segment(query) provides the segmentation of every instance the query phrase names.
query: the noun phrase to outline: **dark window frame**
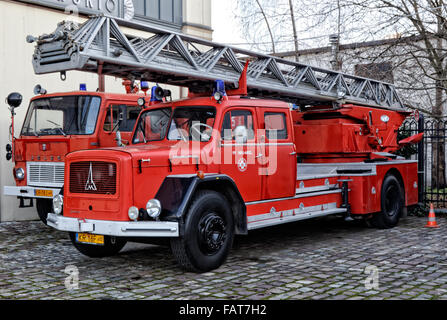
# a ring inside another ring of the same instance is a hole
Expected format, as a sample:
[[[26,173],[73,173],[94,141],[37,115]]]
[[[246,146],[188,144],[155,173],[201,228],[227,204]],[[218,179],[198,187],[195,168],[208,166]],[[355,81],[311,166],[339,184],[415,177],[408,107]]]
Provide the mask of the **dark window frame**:
[[[158,1],[158,15],[157,13],[158,18],[155,18],[148,15],[148,7],[147,0],[144,0],[143,7],[144,5],[144,13],[142,14],[135,9],[134,20],[139,22],[155,24],[165,27],[171,28],[172,29],[181,30],[183,23],[183,4],[181,0],[155,0]],[[161,3],[167,1],[171,1],[172,7],[172,21],[165,20],[161,19]],[[176,12],[179,12],[179,21],[176,22]],[[176,1],[178,1],[177,5]]]
[[[284,129],[280,130],[274,129],[267,130],[267,127],[265,130],[266,136],[269,141],[289,140],[289,132],[287,122],[287,117],[286,113],[278,111],[267,111],[265,112],[264,113],[264,123],[266,122],[266,118],[267,116],[276,115],[281,115],[283,119]],[[272,139],[270,135],[270,131],[276,131],[277,133],[276,139]],[[280,134],[281,131],[281,134],[284,130],[285,132],[285,137]]]
[[[222,124],[221,122],[220,130],[221,140],[227,142],[234,142],[236,138],[232,136],[230,140],[225,138],[223,130],[228,129],[228,128],[223,129],[226,124],[226,117],[229,116],[230,126],[231,129],[231,123],[232,113],[235,112],[246,112],[250,114],[250,115],[243,115],[245,118],[245,120],[248,124],[248,117],[251,115],[252,121],[252,137],[250,136],[247,137],[247,141],[256,141],[255,122],[255,113],[254,111],[250,109],[240,108],[233,108],[235,109],[230,109],[226,111],[222,119]],[[247,128],[248,132],[250,132],[250,128]],[[231,131],[233,131],[232,128]]]

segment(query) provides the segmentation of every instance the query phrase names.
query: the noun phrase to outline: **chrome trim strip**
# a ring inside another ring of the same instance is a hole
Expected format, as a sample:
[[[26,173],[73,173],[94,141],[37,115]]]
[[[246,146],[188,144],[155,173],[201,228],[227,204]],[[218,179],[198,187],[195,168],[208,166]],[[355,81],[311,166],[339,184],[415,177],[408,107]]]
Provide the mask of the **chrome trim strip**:
[[[287,146],[294,145],[294,143],[248,143],[242,144],[238,143],[232,144],[223,144],[225,143],[221,144],[222,147],[226,147],[241,146]]]
[[[189,178],[196,177],[197,175],[197,173],[193,174],[183,174],[171,175],[165,176],[168,178]],[[205,178],[207,176],[220,175],[217,173],[208,173],[204,174]]]
[[[299,208],[297,208],[281,211],[276,211],[275,207],[272,207],[269,213],[253,215],[254,216],[249,216],[247,220],[249,223],[277,218],[281,218],[289,216],[293,216],[306,214],[316,211],[337,209],[336,202],[332,203],[328,203],[314,206],[305,207],[303,203],[300,204]]]
[[[293,197],[284,198],[280,198],[265,200],[264,200],[249,202],[244,203],[247,205],[252,205],[266,203],[280,201],[291,200],[298,199],[306,197],[312,197],[317,196],[330,194],[341,193],[341,189],[336,189],[338,190],[332,190],[319,192],[309,193],[297,195]]]
[[[318,217],[336,214],[340,213],[344,213],[348,210],[344,208],[337,208],[335,203],[330,203],[306,208],[301,204],[299,208],[276,212],[273,207],[270,213],[253,216],[250,216],[248,220],[248,230],[252,230],[276,225]]]
[[[175,155],[170,158],[171,159],[198,159],[201,158],[197,155],[187,155],[177,156]]]
[[[338,188],[338,184],[332,184],[334,185],[325,186],[327,185],[311,187],[297,188],[296,190],[296,194],[300,194],[314,192],[329,190],[333,190],[337,188]]]
[[[24,186],[25,187],[9,186],[4,186],[3,193],[4,195],[9,196],[16,196],[28,198],[30,198],[53,199],[49,197],[35,196],[35,190],[52,190],[53,192],[53,197],[59,194],[61,189],[57,188],[44,188]]]
[[[297,180],[304,180],[302,181],[311,180],[320,179],[329,178],[338,177],[341,175],[337,174],[321,174],[317,175],[299,175],[297,176]]]

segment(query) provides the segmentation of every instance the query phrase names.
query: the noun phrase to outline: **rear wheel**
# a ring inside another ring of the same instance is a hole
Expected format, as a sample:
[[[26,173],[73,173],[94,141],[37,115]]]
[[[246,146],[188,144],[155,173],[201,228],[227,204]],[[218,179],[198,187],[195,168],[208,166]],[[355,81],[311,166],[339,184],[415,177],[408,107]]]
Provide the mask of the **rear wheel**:
[[[38,215],[41,221],[46,225],[47,225],[47,217],[49,212],[53,212],[52,199],[36,199],[36,206]]]
[[[404,205],[404,201],[403,188],[400,183],[398,179],[393,175],[387,175],[384,180],[382,185],[381,194],[381,212],[375,214],[372,219],[372,223],[377,227],[383,229],[391,228],[395,227],[398,223],[403,211]]]
[[[213,191],[201,191],[195,198],[188,212],[186,219],[184,236],[179,238],[175,238],[171,240],[171,248],[174,256],[182,268],[188,271],[197,272],[206,272],[218,268],[223,264],[227,257],[232,245],[234,236],[234,221],[232,212],[225,197],[218,193]]]
[[[99,245],[83,244],[76,241],[76,233],[70,232],[69,235],[70,239],[77,250],[83,254],[89,257],[96,258],[112,256],[118,254],[120,250],[124,247],[127,242],[126,240],[121,238],[108,236],[104,236],[104,245]]]

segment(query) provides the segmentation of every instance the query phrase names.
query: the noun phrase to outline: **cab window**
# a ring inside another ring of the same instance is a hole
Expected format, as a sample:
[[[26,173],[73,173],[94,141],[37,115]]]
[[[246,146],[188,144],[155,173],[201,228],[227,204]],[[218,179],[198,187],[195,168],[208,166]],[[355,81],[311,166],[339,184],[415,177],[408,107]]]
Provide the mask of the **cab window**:
[[[145,111],[141,116],[137,126],[133,140],[134,144],[142,143],[146,143],[152,141],[159,141],[164,139],[166,135],[171,117],[171,112],[172,112],[170,108],[165,108],[163,109],[157,109]]]
[[[137,106],[117,105],[112,105],[108,109],[103,127],[106,132],[118,131],[125,132],[132,132],[139,115],[141,108]],[[111,122],[113,117],[113,123]]]
[[[198,141],[205,142],[210,141],[212,135],[216,113],[215,108],[211,107],[201,106],[199,107],[179,107],[175,109],[170,125],[168,136],[168,140]]]
[[[286,116],[284,113],[266,112],[264,115],[266,135],[269,140],[283,140],[288,139]]]
[[[230,141],[235,140],[235,132],[238,130],[246,130],[248,140],[254,140],[254,126],[253,115],[251,111],[247,110],[233,110],[228,112],[227,112],[224,118],[222,126],[221,135],[222,139],[226,141]]]

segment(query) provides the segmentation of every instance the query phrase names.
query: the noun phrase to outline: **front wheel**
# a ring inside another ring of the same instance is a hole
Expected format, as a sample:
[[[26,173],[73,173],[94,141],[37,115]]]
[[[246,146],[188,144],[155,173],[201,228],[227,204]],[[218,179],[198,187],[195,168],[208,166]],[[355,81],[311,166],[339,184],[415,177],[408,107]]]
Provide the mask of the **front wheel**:
[[[86,244],[80,243],[76,241],[76,233],[70,232],[69,235],[71,241],[76,249],[83,254],[89,257],[96,258],[106,257],[111,256],[118,254],[123,247],[124,247],[127,242],[125,239],[114,237],[108,236],[104,236],[104,245],[96,245]]]
[[[404,198],[403,189],[397,178],[393,175],[387,175],[384,180],[382,185],[381,194],[381,212],[377,213],[373,216],[372,223],[377,227],[382,229],[386,229],[395,227],[398,223],[403,211],[404,205]]]
[[[234,235],[234,221],[232,212],[225,197],[218,193],[213,191],[201,191],[195,198],[187,214],[185,225],[185,233],[183,237],[171,239],[171,248],[174,256],[181,267],[187,271],[198,272],[206,272],[218,268],[224,263],[232,246]]]
[[[36,207],[38,215],[41,221],[46,225],[47,225],[47,217],[49,212],[53,212],[53,206],[52,199],[36,199]]]

